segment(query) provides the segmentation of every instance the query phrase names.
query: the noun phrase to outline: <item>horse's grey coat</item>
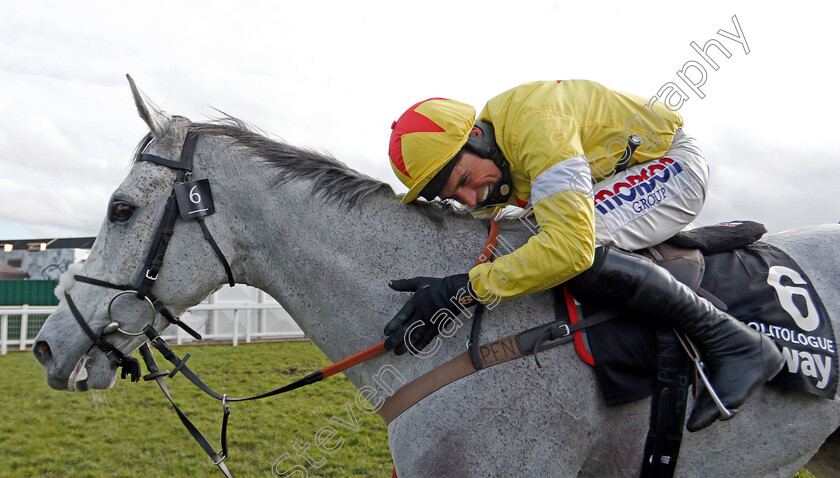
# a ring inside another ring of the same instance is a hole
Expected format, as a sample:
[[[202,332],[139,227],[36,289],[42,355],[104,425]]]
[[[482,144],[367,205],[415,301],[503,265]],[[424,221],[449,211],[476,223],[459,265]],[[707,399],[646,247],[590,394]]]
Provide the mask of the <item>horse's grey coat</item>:
[[[469,270],[486,236],[485,224],[469,216],[438,211],[428,206],[403,205],[392,193],[373,187],[350,208],[338,196],[311,194],[315,182],[325,189],[333,176],[277,177],[295,166],[274,167],[246,145],[232,146],[232,139],[207,125],[195,156],[195,178],[210,178],[217,210],[206,222],[231,264],[236,281],[263,289],[277,299],[331,360],[341,359],[383,340],[382,329],[408,296],[388,289],[387,280],[421,275],[440,276]],[[389,443],[400,478],[440,476],[477,477],[497,476],[624,477],[638,475],[648,418],[648,400],[610,409],[604,406],[591,369],[567,345],[541,354],[542,370],[530,360],[519,359],[474,374],[428,396],[389,425]],[[762,387],[733,419],[685,436],[677,476],[789,477],[803,466],[840,421],[838,402]],[[173,171],[140,161],[112,197],[138,206],[133,219],[123,224],[105,221],[82,274],[118,283],[134,283],[172,185]],[[197,303],[226,280],[224,271],[195,223],[178,223],[154,292],[177,314]],[[797,259],[820,293],[837,329],[840,234],[839,226],[817,226],[778,234],[765,238]],[[431,358],[381,356],[345,372],[356,387],[373,387],[384,397],[388,386],[413,379],[463,351],[469,327],[461,327]],[[67,390],[70,373],[91,345],[63,301],[36,338],[50,345],[53,357],[43,360],[51,387]],[[538,293],[499,305],[486,317],[481,337],[487,342],[551,320],[551,301],[547,293]],[[69,291],[95,331],[106,325],[105,310],[115,291],[78,283]],[[190,122],[177,116],[148,146],[148,153],[176,159]],[[94,359],[86,387],[106,388],[112,385],[116,373],[97,349],[89,352]],[[503,225],[502,237],[515,246],[527,240],[527,231],[512,221]],[[135,350],[143,339],[111,338],[123,350]],[[314,154],[277,145],[307,166],[305,157]],[[333,167],[331,173],[359,178],[358,173]],[[138,331],[144,324],[126,323],[125,328]]]

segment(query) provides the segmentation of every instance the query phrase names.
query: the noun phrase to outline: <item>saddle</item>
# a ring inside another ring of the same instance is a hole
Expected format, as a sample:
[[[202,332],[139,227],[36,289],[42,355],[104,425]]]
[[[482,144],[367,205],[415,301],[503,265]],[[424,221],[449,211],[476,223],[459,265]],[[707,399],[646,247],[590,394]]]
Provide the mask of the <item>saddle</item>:
[[[677,338],[670,328],[654,329],[631,317],[624,317],[622,313],[607,309],[602,310],[577,303],[565,287],[559,286],[552,290],[555,301],[555,321],[520,333],[515,338],[518,348],[524,355],[533,354],[536,364],[540,366],[538,355],[540,351],[574,340],[577,352],[585,362],[593,366],[606,404],[612,406],[633,402],[652,395],[650,425],[646,441],[641,477],[669,478],[673,476],[681,444],[689,385],[690,361]],[[636,252],[652,260],[670,272],[674,277],[722,310],[727,310],[726,303],[701,286],[706,272],[706,257],[744,247],[756,242],[766,231],[763,225],[749,221],[737,221],[701,228],[678,234],[661,244]],[[475,369],[481,369],[480,360],[474,356]]]
[[[772,385],[833,400],[838,384],[838,359],[831,322],[816,290],[796,262],[783,251],[767,243],[758,241],[766,231],[763,225],[747,220],[700,228],[679,234],[659,245],[637,252],[653,260],[718,308],[774,339],[785,357],[786,368],[770,381]],[[583,359],[595,367],[595,374],[607,406],[615,406],[633,402],[652,395],[650,432],[647,439],[641,477],[672,477],[678,455],[688,388],[688,360],[671,330],[656,330],[642,325],[634,317],[624,317],[620,313],[608,324],[599,324],[587,329],[574,338],[583,344],[576,348]],[[584,304],[576,313],[584,318],[602,313]],[[800,324],[805,316],[814,319],[804,327]]]
[[[595,366],[600,385],[608,406],[616,406],[643,399],[651,394],[657,373],[658,351],[662,349],[663,334],[646,326],[640,326],[639,321],[619,316],[608,324],[591,327],[576,337],[578,353],[584,361]],[[726,303],[701,286],[705,277],[707,257],[745,247],[756,242],[767,231],[763,225],[752,221],[735,221],[699,228],[678,234],[658,245],[635,252],[652,260],[667,270],[678,280],[712,303],[721,310],[727,311]],[[583,304],[578,315],[588,317],[599,312]]]
[[[527,354],[534,353],[538,365],[537,353],[572,340],[568,333],[557,339],[550,332],[558,330],[557,324],[568,321],[572,327],[582,329],[574,333],[575,348],[583,361],[595,367],[607,406],[621,405],[645,398],[650,395],[652,389],[650,385],[657,374],[657,342],[655,330],[639,324],[635,319],[621,317],[620,312],[599,309],[577,303],[562,285],[552,290],[555,300],[555,322],[532,328],[518,335],[519,347]],[[688,232],[681,232],[661,244],[636,252],[652,260],[670,272],[674,277],[722,310],[727,310],[726,304],[701,286],[706,270],[706,256],[740,248],[756,242],[766,231],[763,225],[750,221],[737,221],[699,228]],[[597,367],[593,355],[600,356]],[[595,336],[595,340],[587,340],[591,336]]]
[[[715,306],[725,311],[726,305],[709,292],[700,287],[705,273],[705,256],[741,248],[754,243],[764,235],[767,231],[763,224],[751,221],[734,221],[698,228],[690,231],[678,233],[663,243],[637,252],[655,262],[669,271],[673,276],[703,297],[713,302]]]
[[[601,340],[618,348],[615,342],[623,342],[630,333],[640,334],[648,344],[647,353],[641,352],[645,366],[635,373],[625,373],[622,368],[629,363],[621,359],[607,360],[596,373],[603,389],[620,392],[607,400],[622,402],[639,398],[652,394],[650,423],[642,463],[641,477],[669,478],[673,476],[680,450],[686,409],[689,383],[694,382],[696,392],[698,380],[689,380],[690,368],[688,357],[672,331],[661,329],[651,331],[648,327],[640,327],[632,320],[619,322],[601,330]],[[706,270],[705,254],[711,255],[744,247],[757,241],[766,231],[763,225],[748,220],[715,225],[680,233],[661,244],[637,252],[669,271],[674,277],[722,310],[727,310],[726,304],[701,286]],[[655,374],[640,382],[634,380],[646,374]],[[638,388],[639,383],[645,384],[645,388]],[[602,360],[607,352],[601,352]],[[618,384],[610,389],[610,383]]]

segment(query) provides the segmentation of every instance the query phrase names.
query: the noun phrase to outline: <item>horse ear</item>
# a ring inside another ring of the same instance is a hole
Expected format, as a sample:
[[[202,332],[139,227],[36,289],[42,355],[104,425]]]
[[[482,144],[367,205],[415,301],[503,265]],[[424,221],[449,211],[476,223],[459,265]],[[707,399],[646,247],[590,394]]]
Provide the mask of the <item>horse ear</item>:
[[[140,116],[146,123],[149,127],[154,137],[159,139],[165,136],[172,123],[172,117],[162,110],[143,93],[137,87],[132,77],[127,74],[127,76],[137,109]]]

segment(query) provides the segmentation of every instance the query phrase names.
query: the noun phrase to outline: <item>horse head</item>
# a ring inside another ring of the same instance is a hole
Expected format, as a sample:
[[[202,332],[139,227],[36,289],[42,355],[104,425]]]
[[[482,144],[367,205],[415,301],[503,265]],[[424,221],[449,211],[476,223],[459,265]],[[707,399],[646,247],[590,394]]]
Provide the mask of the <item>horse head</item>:
[[[139,114],[151,131],[138,146],[130,172],[108,201],[107,214],[88,259],[83,263],[72,266],[63,274],[56,293],[61,301],[56,310],[47,320],[36,338],[33,353],[47,371],[48,384],[55,389],[83,391],[93,388],[106,389],[113,385],[118,367],[131,360],[129,356],[149,338],[142,331],[147,325],[162,331],[188,307],[197,303],[226,281],[228,275],[218,262],[216,249],[233,251],[228,239],[220,236],[212,244],[205,239],[214,225],[177,219],[176,201],[169,198],[174,194],[173,185],[203,178],[217,184],[223,171],[201,160],[202,151],[193,159],[186,148],[195,149],[195,144],[190,145],[190,120],[166,114],[139,91],[129,75],[130,85]],[[224,194],[216,194],[216,204],[227,202]],[[187,196],[194,200],[200,192],[187,190]],[[207,222],[224,221],[221,213]],[[188,169],[183,166],[186,160],[195,165]],[[165,258],[179,258],[171,262]]]

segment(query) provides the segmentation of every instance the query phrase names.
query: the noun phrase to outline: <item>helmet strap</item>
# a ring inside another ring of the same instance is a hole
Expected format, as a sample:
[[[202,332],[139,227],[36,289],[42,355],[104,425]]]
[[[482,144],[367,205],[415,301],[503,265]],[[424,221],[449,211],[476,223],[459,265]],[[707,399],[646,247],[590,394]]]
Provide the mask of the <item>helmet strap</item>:
[[[512,180],[509,163],[502,153],[495,140],[495,133],[493,125],[488,122],[479,120],[475,122],[475,127],[481,131],[481,136],[470,134],[465,147],[481,157],[492,160],[500,170],[502,174],[501,178],[495,183],[486,199],[478,207],[486,207],[503,204],[507,203],[512,193]]]
[[[501,168],[502,174],[501,178],[492,186],[487,198],[478,205],[478,207],[483,208],[500,205],[507,203],[512,193],[512,189],[511,184],[512,182],[509,168],[505,163],[505,167]]]

